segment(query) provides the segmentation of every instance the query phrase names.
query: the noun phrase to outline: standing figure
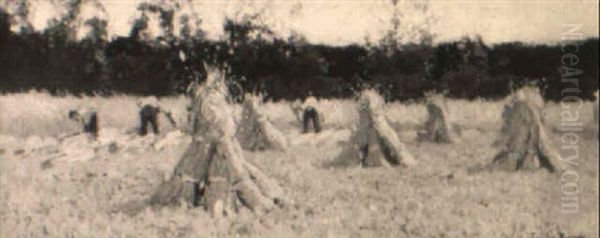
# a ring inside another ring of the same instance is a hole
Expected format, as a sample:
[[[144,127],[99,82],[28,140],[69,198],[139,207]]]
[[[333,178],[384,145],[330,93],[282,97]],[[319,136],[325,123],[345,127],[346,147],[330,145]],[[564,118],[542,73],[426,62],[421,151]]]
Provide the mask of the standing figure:
[[[69,110],[68,115],[69,119],[78,123],[80,130],[77,134],[81,133],[85,133],[91,136],[92,139],[96,140],[98,136],[99,132],[99,121],[97,113],[95,109],[89,108],[91,109],[87,109],[81,110],[75,109]]]
[[[143,136],[148,133],[149,126],[151,126],[154,134],[159,134],[159,122],[158,117],[160,113],[164,114],[165,116],[174,127],[176,127],[175,119],[174,120],[170,111],[164,110],[159,106],[158,101],[155,96],[150,97],[141,99],[138,102],[140,121],[139,134]]]

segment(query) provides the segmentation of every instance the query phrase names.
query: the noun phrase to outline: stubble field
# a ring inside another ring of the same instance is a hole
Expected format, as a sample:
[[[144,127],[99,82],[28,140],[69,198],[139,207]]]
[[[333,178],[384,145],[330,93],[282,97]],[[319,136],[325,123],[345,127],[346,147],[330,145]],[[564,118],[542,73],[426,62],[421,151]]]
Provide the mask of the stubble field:
[[[162,182],[167,179],[190,140],[183,128],[175,129],[164,123],[161,135],[141,138],[133,133],[138,122],[136,98],[128,96],[105,98],[52,97],[42,93],[0,95],[0,237],[539,237],[598,236],[598,155],[591,103],[585,103],[579,111],[582,122],[588,126],[579,135],[577,166],[572,167],[577,174],[579,210],[576,214],[561,214],[561,173],[531,172],[493,172],[475,169],[489,163],[499,148],[492,146],[500,128],[500,117],[504,102],[452,100],[447,103],[454,120],[463,130],[461,141],[455,144],[437,144],[417,141],[415,136],[427,117],[423,103],[392,103],[387,105],[387,116],[402,141],[419,163],[412,168],[331,168],[323,165],[335,158],[352,132],[357,116],[354,102],[350,100],[319,100],[319,108],[325,116],[324,132],[317,134],[300,134],[299,125],[286,102],[268,102],[261,106],[275,126],[280,129],[291,144],[286,151],[244,151],[245,159],[256,165],[278,182],[292,201],[284,207],[259,216],[243,209],[239,214],[222,219],[214,219],[201,208],[191,209],[184,207],[155,209],[145,206],[144,202]],[[60,139],[77,128],[65,119],[68,109],[78,105],[93,105],[100,114],[101,135],[98,142],[88,142],[84,136]],[[559,153],[566,157],[571,151],[560,150],[562,143],[559,127],[562,110],[560,104],[548,103],[544,110],[549,138]],[[175,113],[178,123],[184,126],[186,119],[185,110],[187,101],[181,97],[160,99],[161,104]]]

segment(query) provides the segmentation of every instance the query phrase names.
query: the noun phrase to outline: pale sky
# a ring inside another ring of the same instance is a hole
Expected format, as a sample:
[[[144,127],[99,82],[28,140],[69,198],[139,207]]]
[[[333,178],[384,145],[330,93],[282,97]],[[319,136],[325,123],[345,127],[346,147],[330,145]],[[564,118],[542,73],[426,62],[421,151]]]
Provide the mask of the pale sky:
[[[435,42],[459,39],[463,36],[471,36],[480,35],[486,43],[494,43],[512,41],[520,41],[534,43],[555,43],[560,41],[561,33],[565,32],[564,24],[582,24],[582,37],[598,37],[598,0],[572,0],[568,1],[548,0],[524,0],[520,1],[498,0],[463,0],[459,1],[443,0],[431,0],[426,15],[400,0],[399,8],[404,17],[402,23],[407,29],[423,29],[435,35]],[[287,36],[293,31],[303,34],[309,42],[336,45],[342,45],[352,43],[364,43],[366,38],[376,42],[388,28],[394,7],[389,0],[269,0],[247,1],[209,0],[194,0],[193,8],[185,7],[182,12],[196,12],[203,22],[201,27],[207,32],[209,38],[218,39],[221,35],[224,16],[234,17],[248,13],[262,12],[261,20],[272,28],[280,36]],[[107,11],[107,15],[99,14],[109,19],[109,31],[111,35],[127,35],[133,20],[137,16],[136,5],[146,0],[101,0]],[[58,15],[60,11],[52,10],[49,0],[34,1],[31,19],[37,29],[44,28],[49,17]],[[100,13],[90,7],[83,10],[83,14],[87,16]],[[157,28],[157,21],[153,21],[153,27]],[[424,23],[427,18],[431,23]]]

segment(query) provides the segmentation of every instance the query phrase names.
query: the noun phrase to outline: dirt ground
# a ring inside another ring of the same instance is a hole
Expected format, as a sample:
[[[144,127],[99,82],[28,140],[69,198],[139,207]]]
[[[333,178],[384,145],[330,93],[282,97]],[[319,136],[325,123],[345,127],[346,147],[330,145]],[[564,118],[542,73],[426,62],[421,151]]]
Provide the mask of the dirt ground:
[[[413,168],[332,168],[324,166],[340,152],[352,129],[327,123],[322,134],[301,134],[291,115],[283,119],[271,116],[290,142],[290,147],[284,152],[273,151],[245,152],[246,159],[274,178],[282,187],[291,201],[284,207],[259,216],[242,209],[238,215],[219,220],[213,219],[201,208],[189,209],[185,207],[154,209],[144,206],[144,202],[162,182],[168,178],[190,139],[184,134],[173,132],[157,137],[138,138],[119,129],[103,128],[114,135],[97,145],[88,142],[83,138],[61,143],[51,136],[25,138],[2,134],[0,140],[0,237],[541,237],[598,236],[598,166],[597,137],[583,133],[578,144],[578,165],[571,168],[577,175],[579,210],[574,214],[561,214],[562,185],[561,174],[544,172],[490,172],[476,169],[489,163],[499,148],[491,147],[500,127],[499,121],[473,120],[468,116],[483,112],[460,114],[463,133],[460,142],[449,145],[415,141],[418,127],[405,121],[395,126],[402,140],[419,163]],[[560,153],[561,131],[549,129],[549,137]],[[560,115],[555,104],[548,115]],[[551,118],[551,124],[556,125],[559,119]],[[499,112],[488,117],[499,118]]]

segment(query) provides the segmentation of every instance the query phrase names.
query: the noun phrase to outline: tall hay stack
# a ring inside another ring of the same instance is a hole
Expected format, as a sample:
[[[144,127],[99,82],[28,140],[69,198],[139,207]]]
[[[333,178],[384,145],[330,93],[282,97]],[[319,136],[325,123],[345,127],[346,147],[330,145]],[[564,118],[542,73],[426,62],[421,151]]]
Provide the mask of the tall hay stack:
[[[275,128],[266,116],[259,109],[259,98],[246,93],[242,111],[242,116],[239,129],[237,133],[237,137],[241,144],[242,148],[249,150],[257,150],[270,149],[285,150],[288,144],[287,140],[283,134]]]
[[[503,124],[501,130],[501,136],[496,143],[502,145],[500,152],[495,156],[490,167],[512,171],[519,170],[536,170],[540,168],[544,168],[551,172],[557,171],[557,153],[553,147],[546,134],[546,127],[540,111],[544,108],[544,102],[537,89],[526,87],[519,90],[514,94],[511,102],[505,106],[502,116]]]
[[[356,130],[351,138],[350,143],[333,162],[333,165],[347,165],[359,163],[364,167],[373,166],[394,166],[399,165],[403,167],[408,167],[416,164],[416,161],[412,155],[400,141],[396,133],[389,124],[385,115],[384,102],[380,95],[375,91],[371,90],[365,90],[361,94],[358,104],[359,120]]]
[[[269,210],[282,201],[283,197],[283,190],[274,181],[248,162],[244,160],[241,147],[235,136],[236,128],[232,115],[231,106],[225,101],[228,94],[222,74],[215,69],[207,68],[209,76],[204,84],[194,87],[191,112],[193,112],[193,141],[176,166],[171,178],[160,186],[150,199],[150,205],[157,206],[176,205],[183,201],[191,206],[197,206],[201,204],[215,216],[219,217],[223,215],[232,214],[242,207],[246,207],[255,212],[261,213]]]
[[[451,122],[451,120],[446,101],[444,96],[439,94],[432,94],[427,96],[427,103],[426,105],[428,113],[428,118],[425,124],[425,131],[419,134],[419,139],[439,143],[454,143],[459,141],[460,132],[457,126]]]

